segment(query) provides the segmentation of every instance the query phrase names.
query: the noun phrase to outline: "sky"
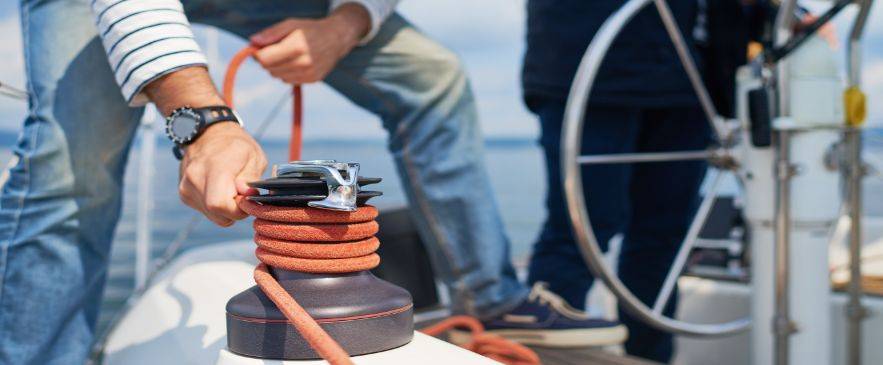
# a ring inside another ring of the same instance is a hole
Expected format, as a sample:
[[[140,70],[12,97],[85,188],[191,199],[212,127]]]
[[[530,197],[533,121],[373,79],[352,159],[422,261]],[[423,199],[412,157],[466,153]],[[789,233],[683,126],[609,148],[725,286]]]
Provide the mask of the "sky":
[[[398,11],[431,37],[450,48],[461,57],[475,91],[482,128],[489,138],[534,138],[538,131],[535,118],[525,110],[520,97],[519,73],[524,47],[524,0],[461,0],[427,1],[403,0],[399,6]],[[324,85],[318,84],[305,87],[305,139],[331,139],[380,138],[386,135],[376,117],[362,111]],[[267,112],[288,87],[271,78],[252,62],[243,68],[237,95],[238,107],[245,121],[253,125],[265,118]],[[883,126],[883,104],[872,102],[883,98],[883,45],[883,12],[881,2],[876,3],[867,32],[865,61],[864,88],[869,96],[869,113],[871,124]],[[0,81],[19,87],[25,85],[17,2],[0,2],[0,63]],[[0,97],[0,131],[13,132],[19,128],[25,112],[24,103]],[[244,42],[221,31],[217,56],[210,59],[210,69],[216,80],[220,80],[225,62]],[[275,119],[268,132],[270,138],[287,138],[289,114],[287,109]],[[843,36],[848,28],[848,20],[854,12],[847,10],[836,19],[838,33]],[[196,33],[204,49],[211,30],[198,25]],[[807,2],[810,7],[818,7],[818,2]]]

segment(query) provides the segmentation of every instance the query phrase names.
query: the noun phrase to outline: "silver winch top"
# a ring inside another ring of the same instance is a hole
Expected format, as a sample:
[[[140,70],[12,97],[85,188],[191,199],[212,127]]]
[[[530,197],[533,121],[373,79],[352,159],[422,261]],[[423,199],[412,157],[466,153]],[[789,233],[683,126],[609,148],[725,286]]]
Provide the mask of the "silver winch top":
[[[351,162],[347,163],[334,160],[310,160],[306,161],[294,161],[287,163],[273,165],[272,177],[318,177],[325,181],[328,191],[327,196],[321,200],[308,202],[308,206],[317,208],[341,211],[355,211],[357,207],[357,199],[359,191],[358,176],[360,164]]]

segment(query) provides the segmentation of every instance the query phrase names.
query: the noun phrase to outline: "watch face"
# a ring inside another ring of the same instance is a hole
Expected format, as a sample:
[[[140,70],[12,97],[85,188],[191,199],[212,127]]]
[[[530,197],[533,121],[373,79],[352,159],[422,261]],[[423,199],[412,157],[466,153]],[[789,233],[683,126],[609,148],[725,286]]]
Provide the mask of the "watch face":
[[[186,144],[192,141],[199,132],[202,121],[201,116],[190,108],[183,108],[175,111],[171,116],[167,124],[167,133],[172,141],[178,144]]]

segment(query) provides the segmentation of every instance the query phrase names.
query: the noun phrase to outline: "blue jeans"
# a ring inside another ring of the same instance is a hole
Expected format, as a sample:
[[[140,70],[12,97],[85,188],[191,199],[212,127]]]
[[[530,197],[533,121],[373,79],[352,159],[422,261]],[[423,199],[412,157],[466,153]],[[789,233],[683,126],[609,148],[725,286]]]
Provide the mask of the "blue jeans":
[[[92,342],[105,280],[114,229],[120,216],[123,176],[128,152],[144,109],[127,107],[115,83],[89,9],[89,0],[65,1],[22,1],[21,12],[30,105],[20,138],[14,151],[17,161],[0,196],[0,364],[82,364]],[[399,15],[393,15],[369,44],[353,50],[324,81],[358,105],[380,117],[389,135],[388,149],[394,157],[423,238],[428,242],[436,272],[450,287],[456,311],[484,317],[495,316],[521,303],[528,289],[518,283],[509,260],[509,246],[484,167],[481,138],[474,101],[467,78],[455,54],[423,35]],[[287,17],[321,17],[327,13],[327,1],[204,1],[185,1],[185,9],[192,21],[218,26],[244,37]]]
[[[698,192],[707,168],[703,161],[662,163],[591,165],[583,168],[583,187],[594,232],[604,251],[612,237],[620,232],[624,235],[618,266],[620,279],[641,300],[649,305],[653,303],[689,225],[698,199]],[[529,282],[544,281],[549,283],[551,289],[577,308],[583,308],[593,279],[576,245],[569,222],[562,189],[560,165],[560,140],[564,100],[531,100],[531,109],[539,116],[542,133],[540,141],[545,153],[549,188],[546,201],[548,217],[534,246],[530,263]],[[587,111],[582,142],[583,154],[597,154],[704,149],[710,142],[710,130],[700,109],[691,107],[675,108],[590,107]],[[670,361],[673,349],[671,335],[651,328],[620,310],[620,319],[629,329],[629,338],[625,345],[627,353],[663,362]],[[671,316],[675,309],[677,294],[676,290],[664,313]]]

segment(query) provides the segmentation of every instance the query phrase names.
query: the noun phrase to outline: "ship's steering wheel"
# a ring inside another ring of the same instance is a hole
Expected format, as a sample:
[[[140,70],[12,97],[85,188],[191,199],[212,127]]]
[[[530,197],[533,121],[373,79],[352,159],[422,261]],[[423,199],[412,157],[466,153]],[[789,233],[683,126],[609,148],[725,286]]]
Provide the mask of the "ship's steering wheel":
[[[739,178],[731,152],[733,137],[737,130],[718,115],[668,6],[664,0],[629,0],[603,24],[593,39],[583,57],[572,84],[565,111],[561,148],[561,165],[566,201],[576,241],[586,262],[594,275],[602,280],[619,301],[619,305],[632,315],[658,329],[677,334],[697,336],[721,336],[733,334],[748,329],[751,318],[742,318],[727,322],[710,324],[686,322],[664,315],[663,310],[670,297],[710,210],[723,176],[728,172]],[[581,155],[581,144],[586,106],[598,71],[605,55],[616,37],[632,17],[651,2],[655,5],[714,132],[718,147],[707,150],[671,152],[591,155]],[[592,229],[585,199],[593,199],[583,191],[581,166],[588,164],[652,163],[658,161],[706,160],[715,170],[710,175],[711,182],[693,220],[654,304],[650,307],[637,298],[623,283],[604,259],[603,253]]]

